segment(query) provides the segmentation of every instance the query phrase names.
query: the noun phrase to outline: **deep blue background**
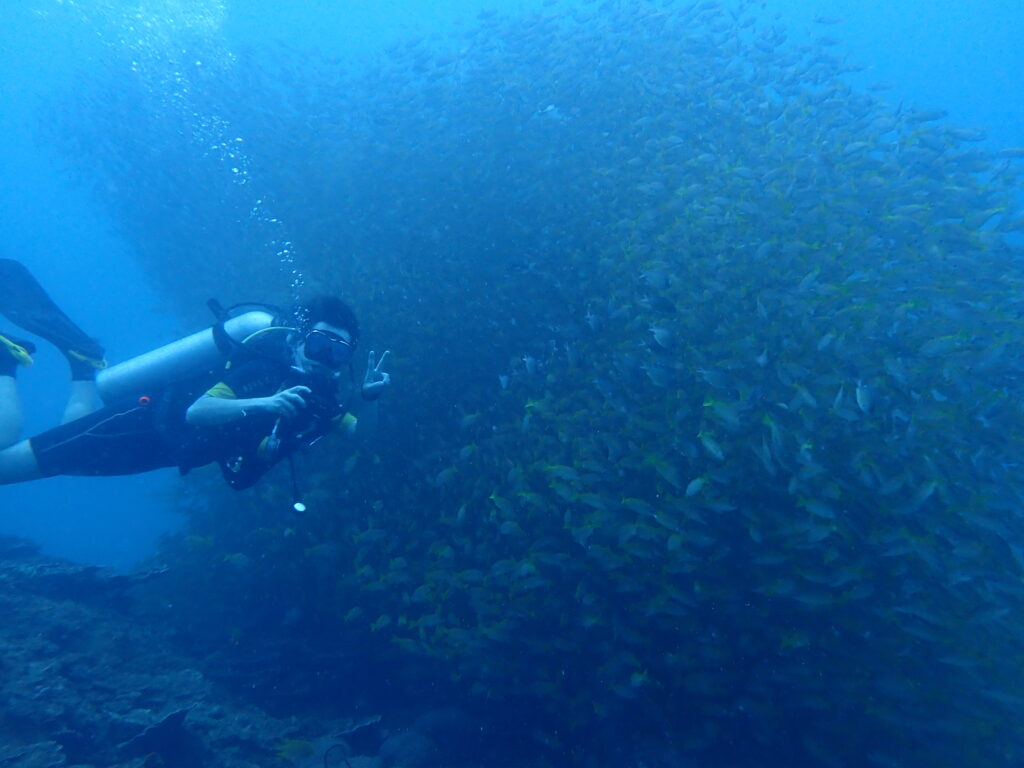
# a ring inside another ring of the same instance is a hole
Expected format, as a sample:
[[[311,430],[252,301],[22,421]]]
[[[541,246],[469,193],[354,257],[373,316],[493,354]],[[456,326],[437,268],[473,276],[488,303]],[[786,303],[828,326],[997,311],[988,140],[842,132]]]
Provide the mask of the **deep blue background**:
[[[284,40],[292,47],[359,61],[399,38],[437,34],[442,38],[473,23],[474,15],[485,9],[512,11],[539,7],[541,2],[479,2],[475,0],[437,4],[414,0],[367,3],[338,0],[195,2],[92,2],[85,19],[74,4],[53,0],[7,0],[0,29],[0,82],[4,83],[0,127],[0,213],[4,225],[3,254],[26,262],[69,314],[104,343],[114,363],[192,330],[160,311],[160,302],[131,260],[131,244],[121,240],[104,210],[104,201],[73,181],[74,172],[34,141],[41,103],[94,64],[103,44],[116,44],[124,35],[122,10],[142,6],[159,28],[163,7],[193,7],[219,22],[210,32],[228,51]],[[934,1],[773,0],[762,5],[765,18],[777,15],[795,41],[823,35],[837,38],[852,62],[869,68],[854,79],[856,83],[891,82],[887,98],[926,108],[947,109],[951,123],[988,129],[990,147],[1024,146],[1024,4],[1020,0]],[[177,479],[172,469],[142,477],[99,479],[58,478],[26,486],[0,488],[0,532],[32,537],[52,552],[85,561],[129,568],[152,551],[156,536],[177,522],[165,499]],[[67,390],[66,366],[56,353],[43,348],[36,366],[20,374],[29,432],[42,430],[58,420]],[[824,16],[843,20],[827,26],[814,21]],[[172,43],[175,31],[163,29]]]

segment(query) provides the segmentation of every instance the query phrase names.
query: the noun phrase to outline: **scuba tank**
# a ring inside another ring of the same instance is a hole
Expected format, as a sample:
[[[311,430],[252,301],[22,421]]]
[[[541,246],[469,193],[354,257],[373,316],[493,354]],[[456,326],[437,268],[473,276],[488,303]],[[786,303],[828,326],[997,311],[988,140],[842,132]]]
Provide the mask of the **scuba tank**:
[[[231,356],[254,335],[277,327],[275,313],[262,310],[253,310],[232,317],[214,300],[209,304],[219,319],[213,326],[103,370],[97,374],[96,381],[101,399],[107,404],[131,397],[223,367]]]
[[[139,404],[148,406],[151,401],[148,391],[159,390],[222,370],[236,355],[259,354],[246,346],[251,342],[257,342],[268,332],[296,332],[296,327],[282,323],[282,310],[271,305],[250,303],[224,308],[214,300],[209,300],[209,305],[217,319],[213,326],[103,370],[97,374],[96,381],[101,399],[107,404],[137,396]],[[225,478],[233,489],[248,488],[263,472],[238,479],[243,467],[251,463],[241,456],[229,461],[219,461]],[[279,418],[268,436],[260,443],[256,457],[270,465],[277,462],[282,440],[278,435],[281,422]],[[293,500],[292,509],[296,514],[306,512],[306,505],[302,502],[294,459],[290,450],[286,454],[290,467]],[[243,306],[262,307],[231,317],[231,311]],[[325,407],[319,398],[309,398],[312,408],[321,409]]]

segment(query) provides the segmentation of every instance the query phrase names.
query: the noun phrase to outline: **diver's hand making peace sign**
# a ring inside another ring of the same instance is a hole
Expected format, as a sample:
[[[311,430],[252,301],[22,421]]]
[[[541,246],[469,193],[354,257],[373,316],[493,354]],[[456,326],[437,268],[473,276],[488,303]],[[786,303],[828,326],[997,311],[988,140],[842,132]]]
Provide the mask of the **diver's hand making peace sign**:
[[[363,398],[371,400],[376,399],[390,383],[391,376],[381,368],[391,351],[385,350],[378,361],[374,351],[370,350],[369,354],[366,372],[361,390]]]

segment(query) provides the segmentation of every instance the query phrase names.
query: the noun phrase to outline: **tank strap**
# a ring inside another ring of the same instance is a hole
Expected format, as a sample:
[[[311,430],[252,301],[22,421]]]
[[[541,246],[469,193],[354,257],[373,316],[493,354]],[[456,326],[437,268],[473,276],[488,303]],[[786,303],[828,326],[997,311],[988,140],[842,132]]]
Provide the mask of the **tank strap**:
[[[216,298],[212,298],[207,301],[207,305],[215,317],[215,321],[211,328],[214,341],[218,349],[227,359],[244,349],[248,338],[240,342],[230,336],[225,327],[228,320],[232,319],[232,312],[237,309],[250,306],[257,307],[270,311],[276,320],[280,313],[280,309],[273,305],[257,302],[244,302],[225,308]]]
[[[207,301],[207,305],[215,317],[215,321],[212,327],[212,333],[214,341],[219,351],[227,357],[229,357],[235,352],[239,345],[234,341],[226,331],[225,324],[231,315],[216,298],[212,298]]]
[[[225,326],[225,320],[221,319],[213,324],[212,331],[214,341],[218,349],[227,357],[233,355],[242,345],[234,340],[227,332]]]

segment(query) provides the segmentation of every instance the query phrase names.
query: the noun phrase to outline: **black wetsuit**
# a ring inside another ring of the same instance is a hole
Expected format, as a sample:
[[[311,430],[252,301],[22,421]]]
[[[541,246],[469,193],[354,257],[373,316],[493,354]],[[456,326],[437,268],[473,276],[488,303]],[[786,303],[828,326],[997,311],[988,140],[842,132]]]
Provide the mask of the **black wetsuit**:
[[[66,475],[115,475],[134,474],[177,465],[183,473],[212,462],[218,462],[228,483],[237,489],[249,487],[277,462],[328,433],[345,412],[339,402],[336,381],[302,372],[290,365],[290,350],[282,345],[271,354],[248,355],[230,364],[217,384],[185,382],[118,404],[110,405],[86,416],[33,437],[30,442],[43,476]],[[305,396],[306,406],[293,418],[282,418],[266,413],[249,413],[240,419],[216,426],[199,427],[187,424],[185,417],[188,407],[204,392],[214,397],[262,398],[299,384],[311,388],[311,394]]]

